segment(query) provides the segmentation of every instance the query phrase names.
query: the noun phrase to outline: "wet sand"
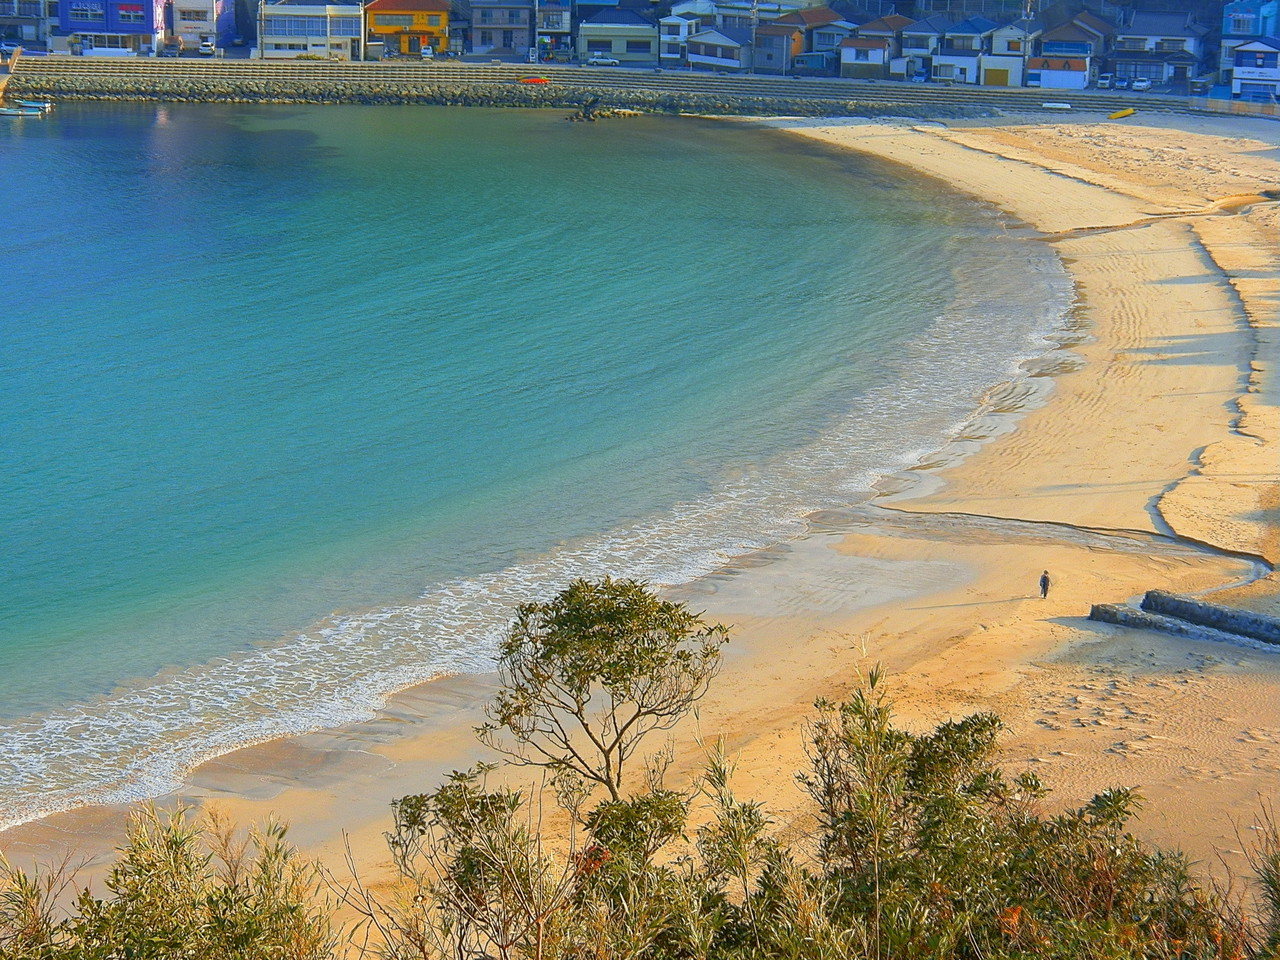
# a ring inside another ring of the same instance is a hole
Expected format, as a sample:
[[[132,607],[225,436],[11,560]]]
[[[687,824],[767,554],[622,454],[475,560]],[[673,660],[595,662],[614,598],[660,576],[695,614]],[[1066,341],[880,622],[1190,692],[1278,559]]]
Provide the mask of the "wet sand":
[[[810,815],[792,775],[805,764],[801,728],[816,697],[842,697],[872,663],[886,665],[902,722],[917,728],[974,710],[996,710],[1009,727],[1004,749],[1009,764],[1035,766],[1060,803],[1077,803],[1110,784],[1134,786],[1150,800],[1137,832],[1214,865],[1220,852],[1239,869],[1237,828],[1248,823],[1260,797],[1280,794],[1280,652],[1193,642],[1087,621],[1090,603],[1125,601],[1151,588],[1203,593],[1276,613],[1280,588],[1269,571],[1277,556],[1277,305],[1280,301],[1277,202],[1260,195],[1280,183],[1280,124],[1234,119],[1111,122],[1078,116],[1069,123],[1015,120],[946,126],[908,121],[768,121],[792,134],[889,159],[999,206],[1046,236],[1076,282],[1079,306],[1058,348],[1029,366],[1028,376],[993,388],[964,430],[927,462],[882,484],[882,495],[865,507],[814,516],[810,533],[669,593],[734,628],[725,669],[694,720],[676,729],[679,779],[697,768],[695,737],[723,737],[738,760],[737,792],[766,802],[784,834],[806,831]],[[295,842],[336,867],[348,841],[363,874],[374,877],[387,865],[382,839],[392,798],[433,788],[443,774],[484,756],[471,735],[493,677],[443,679],[400,694],[371,722],[244,749],[195,770],[181,798],[218,803],[236,820],[287,819]],[[73,812],[12,829],[0,845],[13,860],[50,859],[68,846],[99,855],[119,840],[123,810],[108,808]],[[1042,568],[1054,578],[1047,600],[1037,594]]]

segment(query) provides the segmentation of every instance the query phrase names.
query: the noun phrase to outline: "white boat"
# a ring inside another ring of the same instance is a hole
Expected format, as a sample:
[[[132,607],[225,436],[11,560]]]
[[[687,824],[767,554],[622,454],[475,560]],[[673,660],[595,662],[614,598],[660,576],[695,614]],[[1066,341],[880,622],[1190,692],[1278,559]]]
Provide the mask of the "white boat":
[[[17,106],[23,108],[32,108],[40,110],[42,112],[49,112],[54,108],[54,103],[49,101],[35,101],[16,99],[11,102]]]
[[[0,116],[21,117],[40,117],[44,115],[45,111],[39,108],[15,106],[16,107],[0,106]]]

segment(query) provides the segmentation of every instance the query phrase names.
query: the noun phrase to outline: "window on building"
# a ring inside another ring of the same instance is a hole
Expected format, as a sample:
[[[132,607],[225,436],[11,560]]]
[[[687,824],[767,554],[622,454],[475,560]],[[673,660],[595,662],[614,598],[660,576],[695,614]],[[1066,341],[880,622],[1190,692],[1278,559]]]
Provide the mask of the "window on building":
[[[1234,64],[1237,67],[1255,68],[1259,69],[1276,68],[1278,60],[1280,60],[1280,53],[1269,53],[1262,51],[1237,51]]]
[[[1006,48],[1008,52],[1017,53],[1023,51],[1023,41],[1014,39],[1006,40]]]
[[[479,11],[479,22],[483,24],[489,24],[494,22],[494,12],[491,10],[485,9]]]
[[[184,24],[207,23],[209,14],[207,10],[199,9],[180,9],[177,12],[179,22]]]
[[[588,39],[586,46],[588,53],[601,53],[608,54],[612,53],[612,42],[609,40],[596,40]]]
[[[136,24],[140,24],[145,21],[145,17],[143,7],[139,4],[120,4],[117,8],[117,16],[120,23]]]
[[[513,49],[515,45],[515,36],[514,31],[508,30],[504,30],[502,33],[502,47],[506,49]]]
[[[1115,45],[1116,49],[1122,51],[1142,51],[1146,49],[1145,39],[1128,37],[1130,38],[1120,38]]]
[[[118,34],[88,34],[81,37],[84,47],[91,49],[130,49],[129,38]]]
[[[1185,44],[1183,40],[1177,39],[1162,39],[1156,42],[1155,48],[1157,52],[1175,52],[1185,50]]]
[[[869,51],[865,49],[856,49],[854,52],[854,60],[860,62],[865,62],[869,61]]]
[[[650,41],[644,40],[628,40],[626,43],[626,52],[629,54],[650,54],[652,51],[652,45]]]
[[[519,23],[523,22],[523,11],[512,9],[506,11],[506,19],[508,23]]]
[[[347,38],[357,38],[361,36],[360,17],[339,16],[331,18],[329,28],[329,35]]]
[[[106,16],[102,3],[82,2],[74,2],[69,5],[69,16],[72,21],[104,21]]]
[[[326,36],[326,26],[323,18],[317,17],[282,15],[269,15],[264,18],[263,31],[266,35],[277,36]]]
[[[1255,17],[1252,15],[1233,15],[1230,19],[1230,32],[1234,34],[1247,35],[1255,33]]]
[[[413,23],[413,19],[412,15],[404,14],[389,14],[375,13],[373,19],[374,25],[381,27],[410,27]]]
[[[494,44],[494,32],[490,30],[481,30],[479,33],[479,42],[481,46],[492,47]]]
[[[669,43],[665,44],[662,51],[663,55],[675,56],[679,56],[681,51],[679,43]]]

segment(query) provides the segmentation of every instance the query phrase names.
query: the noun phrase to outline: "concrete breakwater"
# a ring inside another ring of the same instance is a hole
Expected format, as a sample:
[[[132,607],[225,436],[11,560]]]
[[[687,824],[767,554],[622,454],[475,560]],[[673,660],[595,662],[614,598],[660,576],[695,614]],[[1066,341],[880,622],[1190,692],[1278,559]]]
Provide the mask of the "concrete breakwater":
[[[116,76],[15,74],[10,91],[14,95],[86,100],[131,100],[177,102],[412,104],[522,108],[554,108],[639,111],[653,113],[687,113],[756,116],[902,116],[905,110],[901,104],[844,99],[775,97],[628,89],[580,84],[522,84],[517,81],[468,83],[434,82],[426,78],[420,83],[389,83],[339,79],[295,79],[221,78],[217,80]],[[912,105],[910,115],[946,118],[993,116],[998,112],[990,107],[955,104]]]
[[[1234,608],[1155,590],[1147,591],[1138,609],[1125,604],[1096,604],[1091,608],[1089,620],[1157,631],[1194,639],[1223,639],[1242,638],[1280,645],[1280,618],[1251,611]]]

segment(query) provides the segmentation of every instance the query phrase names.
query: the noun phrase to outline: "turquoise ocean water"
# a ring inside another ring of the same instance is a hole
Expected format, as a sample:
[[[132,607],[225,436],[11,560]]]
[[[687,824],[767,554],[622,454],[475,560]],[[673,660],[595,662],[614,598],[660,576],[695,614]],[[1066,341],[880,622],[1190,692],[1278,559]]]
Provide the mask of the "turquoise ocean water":
[[[747,551],[801,532],[805,512],[864,500],[873,481],[939,446],[994,384],[1039,352],[1068,305],[1069,284],[1050,251],[992,211],[893,169],[746,126],[670,117],[569,125],[558,111],[63,104],[49,118],[0,126],[0,251],[7,273],[0,330],[0,826],[84,803],[163,793],[195,762],[248,742],[368,716],[387,692],[440,673],[483,670],[514,604],[548,594],[572,576],[611,574],[679,584]]]

